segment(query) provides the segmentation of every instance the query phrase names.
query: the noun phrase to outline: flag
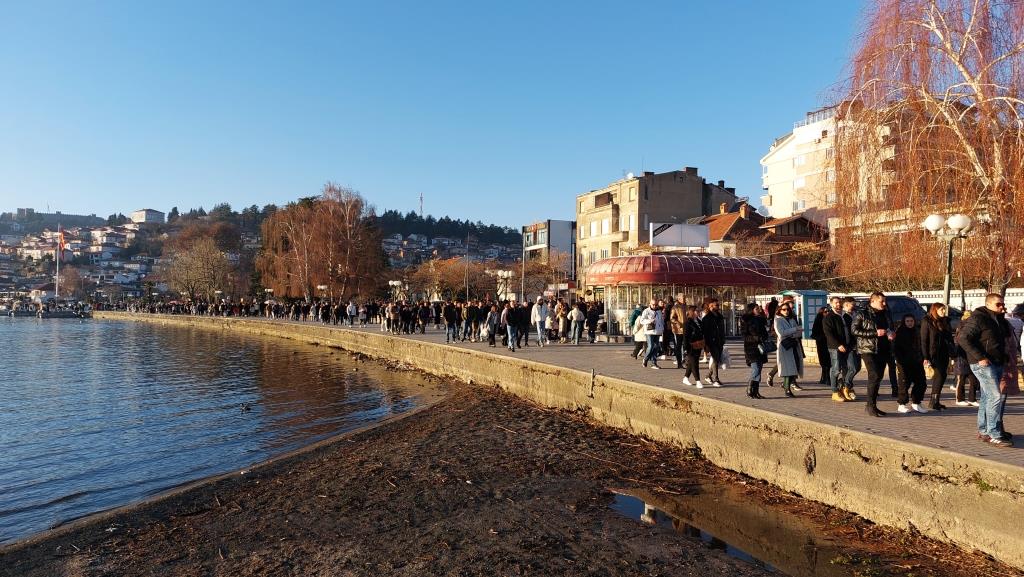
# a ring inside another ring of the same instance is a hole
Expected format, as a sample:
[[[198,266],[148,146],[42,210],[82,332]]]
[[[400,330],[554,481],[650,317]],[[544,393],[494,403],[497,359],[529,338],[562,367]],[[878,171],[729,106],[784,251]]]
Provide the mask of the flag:
[[[66,245],[63,231],[59,226],[58,231],[58,259],[62,260]]]

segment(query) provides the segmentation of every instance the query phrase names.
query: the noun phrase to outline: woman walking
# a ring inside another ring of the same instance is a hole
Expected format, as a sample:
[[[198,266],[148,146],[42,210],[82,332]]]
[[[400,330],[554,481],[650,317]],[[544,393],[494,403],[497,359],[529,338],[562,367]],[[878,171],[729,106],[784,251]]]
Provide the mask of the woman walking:
[[[703,388],[699,370],[699,358],[705,345],[703,330],[696,306],[690,305],[687,309],[687,318],[684,329],[685,338],[686,368],[683,381],[683,385],[692,385],[698,388]],[[695,378],[692,384],[689,379],[691,375]]]
[[[930,403],[928,407],[932,410],[942,410],[946,408],[940,401],[942,389],[948,374],[953,346],[953,337],[948,318],[948,310],[942,303],[934,303],[930,306],[928,314],[924,317],[921,328],[921,349],[926,376],[931,382]]]
[[[978,407],[977,396],[980,388],[980,384],[970,367],[966,351],[959,345],[959,336],[966,321],[971,315],[970,311],[965,311],[960,324],[954,336],[954,348],[955,356],[954,367],[956,376],[955,393],[955,402],[957,406],[965,407],[969,406]]]
[[[487,331],[488,345],[491,347],[496,347],[496,333],[499,329],[500,325],[500,315],[498,311],[497,305],[492,305],[486,317],[485,324]]]
[[[893,350],[898,369],[898,413],[908,413],[912,411],[926,414],[929,410],[921,405],[927,386],[926,376],[924,370],[920,336],[916,327],[916,321],[913,315],[907,313],[902,320],[902,324],[897,328],[893,342]],[[908,409],[907,405],[908,399],[911,404]]]
[[[764,398],[759,394],[759,387],[762,369],[767,362],[767,350],[764,345],[768,340],[767,322],[760,307],[757,303],[749,303],[746,307],[746,312],[741,318],[741,332],[744,342],[744,353],[746,364],[751,368],[751,372],[747,392],[748,397],[758,399]]]
[[[793,382],[796,377],[802,376],[804,355],[801,340],[802,328],[792,312],[792,302],[785,301],[778,307],[774,321],[774,326],[777,337],[777,360],[778,374],[783,377],[783,387],[786,397],[795,397],[793,390]]]

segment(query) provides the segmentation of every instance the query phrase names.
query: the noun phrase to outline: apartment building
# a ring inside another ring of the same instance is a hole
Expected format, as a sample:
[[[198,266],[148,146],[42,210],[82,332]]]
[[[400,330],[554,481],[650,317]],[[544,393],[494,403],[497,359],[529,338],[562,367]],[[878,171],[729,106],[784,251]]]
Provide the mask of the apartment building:
[[[602,188],[576,196],[576,259],[577,275],[582,284],[586,285],[585,272],[587,267],[597,260],[627,254],[641,245],[649,243],[649,226],[651,222],[672,223],[684,223],[693,218],[714,214],[723,203],[731,207],[737,202],[735,188],[726,188],[724,180],[712,185],[698,174],[698,168],[688,167],[684,169],[662,173],[646,172],[639,176],[629,175]]]
[[[836,130],[836,107],[832,106],[809,112],[804,119],[796,123],[791,132],[774,140],[767,154],[760,160],[762,171],[762,187],[767,193],[761,197],[761,204],[771,218],[785,218],[798,213],[824,225],[830,215],[829,209],[836,201],[834,142]]]
[[[526,261],[539,260],[547,264],[556,263],[569,279],[575,279],[576,222],[564,220],[553,220],[549,219],[522,227],[524,253]]]

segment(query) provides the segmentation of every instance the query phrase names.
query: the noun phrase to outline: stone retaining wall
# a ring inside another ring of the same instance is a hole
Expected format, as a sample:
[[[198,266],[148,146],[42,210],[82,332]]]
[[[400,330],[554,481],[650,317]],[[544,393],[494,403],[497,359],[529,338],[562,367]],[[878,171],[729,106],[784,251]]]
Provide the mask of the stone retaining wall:
[[[433,374],[454,377],[478,385],[495,386],[545,406],[581,411],[598,421],[659,441],[697,448],[714,464],[766,481],[807,498],[850,511],[880,524],[917,530],[936,539],[952,542],[968,549],[978,549],[1016,567],[1024,569],[1024,533],[1017,530],[1024,507],[1024,468],[1012,466],[717,400],[557,366],[475,350],[389,336],[379,332],[249,319],[146,315],[98,312],[96,318],[144,321],[184,326],[221,327],[247,333],[274,336],[331,346],[403,362]]]

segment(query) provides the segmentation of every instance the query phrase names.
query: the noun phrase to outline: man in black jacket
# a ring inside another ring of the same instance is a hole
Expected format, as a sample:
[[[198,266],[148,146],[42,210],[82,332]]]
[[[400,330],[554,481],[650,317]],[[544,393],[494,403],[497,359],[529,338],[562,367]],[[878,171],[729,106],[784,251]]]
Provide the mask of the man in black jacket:
[[[961,347],[965,352],[972,371],[980,383],[980,393],[978,419],[978,435],[981,440],[1000,447],[1013,447],[1012,441],[1002,428],[1002,419],[1006,396],[1000,392],[999,385],[1007,358],[1007,332],[1008,324],[1004,318],[1006,309],[1003,297],[998,294],[988,294],[985,306],[976,308],[962,328],[958,340]]]
[[[875,292],[870,295],[869,306],[855,315],[850,329],[857,341],[857,351],[867,368],[868,376],[866,413],[873,416],[881,417],[887,414],[877,408],[877,397],[880,383],[887,365],[892,356],[891,340],[894,335],[890,330],[885,296],[880,292]]]
[[[855,401],[856,397],[853,391],[853,378],[857,371],[856,366],[854,349],[855,341],[851,331],[852,321],[852,315],[855,305],[855,300],[852,296],[844,298],[834,297],[829,300],[834,313],[824,318],[822,327],[830,357],[831,363],[829,377],[832,393],[832,399],[837,402]]]

